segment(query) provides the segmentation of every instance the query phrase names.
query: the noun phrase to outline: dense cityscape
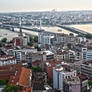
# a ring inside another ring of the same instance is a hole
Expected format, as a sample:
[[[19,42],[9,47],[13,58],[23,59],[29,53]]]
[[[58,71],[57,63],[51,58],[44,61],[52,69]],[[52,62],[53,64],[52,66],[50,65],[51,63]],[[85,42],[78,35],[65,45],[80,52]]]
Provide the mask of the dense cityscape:
[[[76,24],[80,23],[78,24],[85,23],[92,23],[92,11],[66,11],[62,12],[64,11],[58,12],[60,11],[51,10],[53,11],[41,12],[26,12],[22,13],[24,12],[20,13],[1,13],[0,16],[0,22],[3,23],[8,24],[12,24],[17,25],[18,23],[18,19],[21,15],[22,19],[22,24],[25,25],[39,25],[39,21],[40,19],[42,20],[42,24],[45,25],[54,25],[55,23],[64,24],[62,25],[67,24]]]
[[[0,92],[92,92],[92,4],[92,0],[37,0],[0,0]]]
[[[41,26],[56,26],[57,24],[65,26],[61,26],[66,28],[68,27],[64,25],[92,23],[92,11],[84,11],[58,12],[54,10],[47,12],[43,12],[13,13],[1,13],[0,16],[0,30],[8,29],[6,31],[14,32],[16,33],[15,29],[11,30],[9,29],[12,27],[16,27],[20,30],[18,31],[17,32],[18,36],[14,37],[10,40],[9,41],[7,37],[3,37],[0,41],[0,92],[92,92],[92,34],[76,29],[72,30],[70,29],[67,31],[71,30],[72,31],[68,34],[60,33],[56,32],[56,33],[43,30]],[[27,33],[22,32],[24,26],[29,26],[33,27],[33,30],[32,29],[28,29],[29,31],[37,31],[39,35],[34,35]],[[75,36],[74,31],[74,30],[76,31],[77,31]],[[61,30],[56,30],[59,31],[63,31]],[[40,27],[40,29],[38,28],[36,27]],[[6,35],[8,34],[3,34]]]

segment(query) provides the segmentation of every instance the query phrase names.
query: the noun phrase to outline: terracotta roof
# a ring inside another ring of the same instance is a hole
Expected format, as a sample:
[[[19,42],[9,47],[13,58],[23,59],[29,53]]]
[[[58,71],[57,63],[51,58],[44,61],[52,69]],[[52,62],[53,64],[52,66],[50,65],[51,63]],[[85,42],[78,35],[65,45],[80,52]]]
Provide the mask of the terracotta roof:
[[[14,65],[0,66],[0,79],[3,79],[8,78],[9,80],[9,84],[16,84],[16,82],[14,82],[19,80],[17,79],[19,76],[21,69],[22,65],[20,64],[14,64]],[[15,80],[14,77],[13,76],[15,76]]]
[[[78,77],[82,80],[86,80],[87,78],[87,76],[79,74]]]
[[[28,87],[30,86],[30,77],[31,71],[30,73],[31,70],[23,67],[22,68],[19,80],[18,84],[21,86]]]

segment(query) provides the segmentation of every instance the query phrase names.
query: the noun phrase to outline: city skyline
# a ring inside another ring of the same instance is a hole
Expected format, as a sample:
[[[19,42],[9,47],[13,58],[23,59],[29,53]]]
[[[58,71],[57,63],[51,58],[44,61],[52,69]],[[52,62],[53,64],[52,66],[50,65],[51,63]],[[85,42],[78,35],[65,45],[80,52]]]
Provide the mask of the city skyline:
[[[72,10],[70,11],[75,10],[92,10],[92,5],[91,7],[92,1],[92,0],[0,0],[0,12],[22,12],[26,11],[24,12],[29,11],[48,11],[54,9],[58,10],[59,11],[68,11]]]

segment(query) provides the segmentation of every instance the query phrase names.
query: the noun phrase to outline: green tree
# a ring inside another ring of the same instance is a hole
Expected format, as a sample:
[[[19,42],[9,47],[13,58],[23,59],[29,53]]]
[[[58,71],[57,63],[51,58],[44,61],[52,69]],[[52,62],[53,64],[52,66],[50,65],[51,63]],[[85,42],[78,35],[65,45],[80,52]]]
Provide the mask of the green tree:
[[[3,90],[3,92],[18,92],[18,87],[15,85],[9,85],[5,86],[5,88]]]
[[[92,80],[90,80],[88,81],[89,91],[92,89]]]
[[[42,72],[41,68],[39,67],[32,67],[33,72]]]
[[[41,48],[37,46],[35,46],[35,49],[37,49],[37,51],[41,51]]]
[[[33,39],[30,35],[29,41],[30,39],[30,43],[33,43]]]
[[[33,42],[34,42],[32,37],[30,36],[28,45],[31,46],[33,46]]]
[[[69,43],[68,42],[67,46],[70,50],[72,47],[73,46]]]
[[[34,38],[34,42],[38,42],[38,36],[35,36]]]
[[[7,43],[5,42],[7,42],[7,38],[3,38],[2,40],[1,38],[1,42]]]
[[[4,46],[3,45],[0,41],[0,47]]]
[[[0,85],[7,85],[8,83],[8,79],[3,79],[5,80],[0,80]]]
[[[72,33],[68,34],[71,36],[74,36],[74,34]]]

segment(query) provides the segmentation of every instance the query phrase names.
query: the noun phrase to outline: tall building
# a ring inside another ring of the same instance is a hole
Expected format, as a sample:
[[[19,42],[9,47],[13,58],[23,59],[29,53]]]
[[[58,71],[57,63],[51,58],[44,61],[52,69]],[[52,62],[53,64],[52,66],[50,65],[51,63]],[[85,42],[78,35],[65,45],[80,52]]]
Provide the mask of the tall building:
[[[58,65],[54,68],[53,69],[53,85],[54,89],[61,90],[62,92],[63,88],[63,83],[65,78],[66,79],[70,78],[73,79],[71,78],[76,77],[76,70],[70,69],[72,68],[67,65]],[[64,90],[64,92],[65,92],[65,91]]]
[[[62,70],[63,72],[63,67],[55,69],[53,69],[53,85],[54,89],[61,90],[63,90],[63,77]]]
[[[38,40],[39,44],[43,45],[43,46],[47,45],[51,45],[51,34],[50,34],[47,32],[39,32],[38,36]]]

